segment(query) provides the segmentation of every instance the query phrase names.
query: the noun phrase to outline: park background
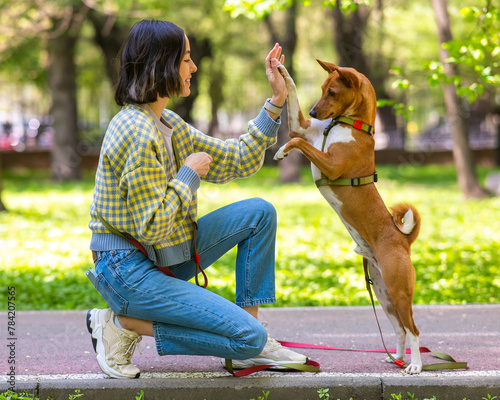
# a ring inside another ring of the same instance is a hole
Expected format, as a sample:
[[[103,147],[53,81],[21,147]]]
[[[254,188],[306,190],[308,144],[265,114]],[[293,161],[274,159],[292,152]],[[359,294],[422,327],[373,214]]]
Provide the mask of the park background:
[[[422,0],[322,1],[276,0],[272,1],[194,0],[175,1],[65,0],[0,1],[0,206],[7,209],[0,213],[0,280],[4,287],[16,286],[17,310],[82,309],[106,305],[83,274],[92,265],[89,248],[89,209],[100,144],[108,123],[119,108],[113,103],[113,87],[116,77],[116,55],[130,27],[141,18],[167,19],[181,26],[188,35],[198,72],[193,76],[190,98],[173,101],[172,108],[201,131],[220,138],[236,137],[246,130],[247,121],[256,116],[269,93],[263,60],[274,42],[282,43],[287,67],[296,81],[302,106],[305,111],[320,97],[320,87],[326,75],[314,59],[351,66],[366,74],[375,86],[379,103],[375,140],[379,190],[388,206],[401,200],[413,203],[422,214],[422,230],[411,251],[417,274],[415,304],[499,303],[500,299],[500,207],[497,176],[500,171],[500,91],[500,21],[498,4],[492,1]],[[340,220],[314,187],[307,161],[297,151],[278,164],[271,157],[287,136],[287,123],[279,133],[279,144],[268,151],[265,166],[254,177],[220,186],[203,184],[199,192],[199,216],[239,199],[258,196],[274,204],[279,215],[276,266],[278,306],[368,305],[360,257],[353,252],[354,244]],[[235,296],[232,269],[236,256],[233,250],[208,269],[210,289],[232,300]]]

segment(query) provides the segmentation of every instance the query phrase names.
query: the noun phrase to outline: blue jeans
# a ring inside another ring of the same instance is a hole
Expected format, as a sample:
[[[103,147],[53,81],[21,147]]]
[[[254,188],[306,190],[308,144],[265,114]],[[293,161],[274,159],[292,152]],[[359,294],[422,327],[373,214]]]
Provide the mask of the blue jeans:
[[[271,204],[261,199],[249,199],[222,208],[198,219],[197,247],[201,260],[201,265],[205,269],[233,247],[238,246],[235,272],[236,276],[236,304],[186,281],[194,277],[195,267],[194,261],[170,266],[177,278],[173,278],[164,274],[137,249],[98,252],[95,266],[97,277],[96,288],[116,314],[153,321],[153,329],[158,355],[184,354],[189,355],[207,355],[233,359],[246,359],[259,355],[267,341],[267,332],[261,323],[241,308],[275,302],[274,266],[275,262],[276,212]]]

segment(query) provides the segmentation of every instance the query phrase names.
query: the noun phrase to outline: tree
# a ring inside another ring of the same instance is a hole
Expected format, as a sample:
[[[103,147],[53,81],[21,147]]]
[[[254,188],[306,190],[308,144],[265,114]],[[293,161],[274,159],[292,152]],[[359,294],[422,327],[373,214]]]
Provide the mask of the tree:
[[[443,83],[444,98],[451,130],[453,141],[453,153],[457,171],[458,184],[462,192],[466,198],[482,198],[486,196],[486,191],[479,184],[475,168],[475,163],[472,152],[469,146],[467,121],[465,112],[460,98],[457,93],[457,90],[453,81]],[[458,66],[449,62],[450,55],[444,44],[452,41],[452,35],[448,11],[447,0],[432,0],[432,4],[435,12],[438,30],[438,37],[441,45],[440,50],[440,59],[443,64],[445,74],[449,79],[459,75]]]
[[[337,64],[341,66],[352,67],[369,78],[376,92],[378,103],[377,116],[380,123],[381,130],[392,136],[400,134],[399,133],[394,107],[384,105],[394,103],[386,89],[387,73],[389,69],[388,60],[380,51],[383,46],[383,0],[377,0],[376,12],[379,17],[376,29],[379,33],[378,38],[379,44],[371,51],[367,51],[365,44],[366,32],[369,20],[373,12],[371,7],[365,4],[360,4],[356,6],[343,7],[340,0],[331,5],[331,15],[334,22],[334,44],[339,59]]]
[[[74,59],[74,53],[80,27],[87,9],[83,3],[70,0],[60,2],[50,1],[42,4],[35,0],[27,0],[23,2],[5,2],[0,5],[3,27],[1,38],[4,42],[3,51],[14,53],[17,48],[21,48],[27,43],[45,41],[49,65],[48,84],[52,99],[51,113],[54,118],[54,127],[55,135],[52,162],[53,178],[60,180],[69,179],[78,179],[80,175],[79,168],[81,159],[76,150],[77,140],[76,69]]]
[[[78,133],[78,119],[77,114],[75,49],[83,11],[76,7],[68,6],[67,16],[63,19],[59,18],[52,18],[54,22],[52,32],[60,31],[56,34],[51,35],[47,41],[47,47],[49,58],[49,89],[51,93],[52,101],[51,114],[54,119],[54,147],[52,151],[52,177],[56,180],[78,180],[81,176],[80,172],[81,158],[77,151]],[[59,29],[62,24],[65,28]]]
[[[105,59],[105,67],[108,78],[113,85],[117,82],[118,76],[118,72],[117,57],[122,44],[126,37],[131,27],[130,21],[117,20],[117,16],[111,12],[101,12],[95,9],[89,9],[87,16],[89,20],[94,28],[94,40],[101,50]]]

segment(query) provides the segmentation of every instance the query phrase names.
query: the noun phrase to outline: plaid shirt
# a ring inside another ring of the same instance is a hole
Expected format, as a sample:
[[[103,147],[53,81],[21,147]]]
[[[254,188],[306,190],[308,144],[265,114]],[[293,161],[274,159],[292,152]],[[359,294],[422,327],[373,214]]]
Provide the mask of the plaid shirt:
[[[130,234],[147,248],[149,255],[152,246],[155,254],[150,254],[150,258],[162,265],[177,263],[179,257],[158,254],[167,249],[188,242],[192,239],[193,228],[192,221],[196,221],[197,209],[196,191],[199,187],[200,177],[190,168],[182,164],[189,155],[196,152],[207,152],[213,159],[209,171],[203,180],[214,183],[225,183],[237,178],[247,177],[258,171],[263,163],[265,150],[276,142],[278,123],[273,121],[263,109],[258,117],[249,123],[248,132],[237,139],[220,140],[206,135],[195,129],[170,110],[164,110],[162,116],[173,128],[172,140],[176,161],[169,159],[166,147],[151,115],[144,109],[135,105],[127,105],[111,120],[102,146],[91,207],[91,220],[89,226],[93,233],[91,250],[113,250],[104,247],[101,233],[110,235],[97,216],[96,209],[104,220],[119,231]]]

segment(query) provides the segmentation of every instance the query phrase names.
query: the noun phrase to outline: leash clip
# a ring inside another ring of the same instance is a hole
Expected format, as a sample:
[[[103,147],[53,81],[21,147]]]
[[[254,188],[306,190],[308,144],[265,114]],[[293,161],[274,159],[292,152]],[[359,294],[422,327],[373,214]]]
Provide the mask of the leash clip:
[[[331,128],[337,124],[337,119],[332,119],[332,120],[325,129],[324,128],[323,135],[326,137],[331,129]]]

